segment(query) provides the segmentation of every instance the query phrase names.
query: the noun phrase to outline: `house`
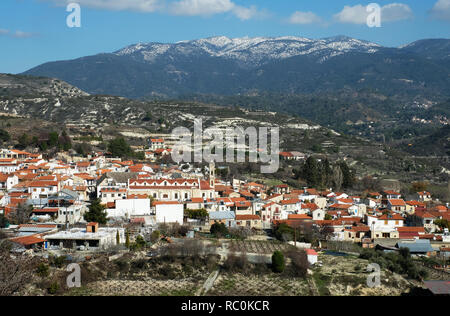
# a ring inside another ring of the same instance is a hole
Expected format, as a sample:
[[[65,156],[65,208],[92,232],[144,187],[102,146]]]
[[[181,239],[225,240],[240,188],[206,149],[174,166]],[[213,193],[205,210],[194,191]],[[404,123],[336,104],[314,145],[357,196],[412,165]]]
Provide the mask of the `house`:
[[[286,160],[293,160],[294,158],[293,154],[289,152],[279,152],[279,155],[281,159]]]
[[[299,161],[300,160],[304,160],[306,159],[306,155],[303,153],[295,151],[290,152],[291,156],[292,154],[293,160]]]
[[[56,181],[32,181],[25,186],[28,188],[28,193],[31,193],[31,198],[33,199],[37,199],[46,198],[50,195],[56,194],[58,192],[59,188],[59,183]]]
[[[106,205],[107,203],[122,199],[126,199],[127,195],[127,189],[123,188],[105,187],[101,189],[100,194],[101,204],[105,204]]]
[[[399,238],[399,233],[397,230],[398,227],[404,227],[404,219],[401,215],[397,214],[390,213],[379,216],[367,215],[367,224],[371,231],[371,239],[386,238],[390,238],[394,239]]]
[[[236,225],[236,226],[249,228],[254,229],[258,229],[258,230],[262,229],[262,224],[260,216],[256,215],[236,215],[235,219]]]
[[[312,265],[316,264],[318,260],[318,256],[317,252],[313,249],[305,249],[306,255],[307,255],[307,259],[310,265]]]
[[[388,200],[391,199],[401,199],[401,194],[398,192],[391,190],[387,190],[382,192],[383,197]]]
[[[402,213],[406,212],[406,204],[404,200],[400,199],[388,199],[387,203],[387,207],[391,212]]]
[[[152,215],[150,199],[139,199],[119,199],[115,200],[115,209],[107,209],[108,217],[118,217],[130,219],[132,217],[141,216],[148,216]]]
[[[16,160],[18,159],[10,158],[0,158],[0,172],[8,174],[13,173],[21,169],[21,164]]]
[[[424,191],[420,192],[418,192],[417,191],[416,196],[419,201],[426,202],[432,201],[432,197],[430,192]]]
[[[177,223],[182,225],[184,221],[184,208],[183,204],[177,201],[154,201],[152,204],[153,212],[156,216],[156,223]]]
[[[274,193],[277,194],[289,194],[290,192],[290,188],[289,186],[285,184],[280,184],[282,185],[276,185],[274,188]]]
[[[436,226],[434,224],[434,220],[437,218],[429,212],[425,210],[418,210],[415,212],[415,216],[419,221],[424,228],[429,232],[433,232],[436,230]]]
[[[237,215],[253,215],[252,203],[248,201],[236,201],[233,206],[232,209],[235,213]]]
[[[216,212],[210,212],[209,215],[209,224],[210,226],[214,224],[215,223],[222,223],[228,228],[232,228],[236,227],[235,217],[235,213],[234,212],[226,211],[218,211]]]
[[[412,256],[413,255],[420,255],[431,256],[436,255],[436,251],[431,247],[430,240],[424,239],[418,239],[413,242],[400,242],[396,244],[396,248],[400,249],[403,248],[408,248]]]
[[[215,192],[214,187],[211,187],[208,181],[197,179],[187,179],[180,178],[176,179],[129,179],[129,194],[146,194],[158,200],[174,200],[187,201],[196,197],[205,199],[208,198],[215,198]]]
[[[88,249],[86,250],[95,249],[107,249],[117,245],[117,234],[119,234],[119,243],[121,244],[125,242],[125,229],[112,227],[104,228],[99,228],[97,223],[88,223],[85,228],[75,228],[65,231],[61,231],[54,234],[50,234],[43,237],[45,240],[44,248],[48,250],[67,249]]]
[[[326,212],[323,210],[318,208],[312,211],[311,212],[312,217],[314,221],[319,220],[324,220]]]
[[[41,248],[44,244],[45,243],[45,239],[41,238],[41,234],[34,234],[36,235],[31,235],[13,238],[9,240],[9,241],[13,243],[18,244],[27,249]]]
[[[281,202],[282,210],[288,213],[292,214],[296,214],[301,211],[302,207],[302,205],[301,200],[297,199],[290,199],[286,200],[282,200]]]
[[[344,240],[347,241],[357,242],[359,243],[363,241],[363,239],[372,237],[371,236],[370,227],[365,225],[359,225],[355,226],[351,226],[350,228],[345,228],[344,231]]]
[[[100,198],[101,196],[101,192],[103,188],[128,188],[128,181],[131,179],[135,179],[138,175],[138,173],[128,172],[107,172],[102,174],[100,178],[96,181],[97,193],[97,197]]]
[[[9,190],[13,187],[19,183],[19,179],[17,175],[13,174],[6,174],[0,173],[0,190]]]
[[[158,138],[156,139],[150,139],[149,142],[149,147],[152,151],[156,151],[158,149],[163,149],[165,147],[165,143],[164,139]]]
[[[421,235],[425,235],[425,228],[420,226],[416,227],[398,227],[396,228],[399,233],[399,238],[402,239],[410,239],[417,238]]]
[[[200,198],[191,198],[190,200],[186,201],[186,209],[196,210],[205,208],[205,201],[204,199],[199,197]]]
[[[410,215],[414,214],[417,207],[418,208],[424,208],[426,207],[425,203],[418,201],[413,200],[411,201],[406,201],[406,213]]]

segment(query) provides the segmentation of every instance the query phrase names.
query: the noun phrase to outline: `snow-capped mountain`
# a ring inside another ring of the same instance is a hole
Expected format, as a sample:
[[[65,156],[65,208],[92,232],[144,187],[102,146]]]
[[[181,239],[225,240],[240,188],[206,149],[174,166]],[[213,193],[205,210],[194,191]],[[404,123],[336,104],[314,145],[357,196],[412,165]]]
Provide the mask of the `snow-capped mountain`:
[[[265,64],[271,61],[283,59],[303,55],[310,55],[318,57],[318,62],[322,62],[332,57],[338,56],[349,52],[374,53],[378,51],[381,47],[380,45],[343,36],[315,40],[306,38],[289,36],[281,37],[230,38],[223,36],[203,39],[184,41],[172,44],[152,43],[131,45],[114,53],[119,56],[130,56],[138,61],[155,62],[158,57],[167,56],[185,55],[185,56],[206,54],[212,57],[218,57],[236,60],[248,65],[258,65]]]
[[[250,94],[268,92],[294,94],[317,93],[333,93],[344,90],[371,90],[386,94],[434,94],[447,93],[450,85],[450,49],[449,40],[424,40],[399,48],[389,48],[365,41],[342,36],[320,39],[287,36],[282,37],[229,38],[221,36],[175,43],[142,43],[129,46],[112,53],[94,55],[72,60],[46,63],[29,70],[25,74],[49,77],[61,79],[91,94],[110,94],[133,98],[160,96],[173,97],[196,94],[214,94],[219,95]]]

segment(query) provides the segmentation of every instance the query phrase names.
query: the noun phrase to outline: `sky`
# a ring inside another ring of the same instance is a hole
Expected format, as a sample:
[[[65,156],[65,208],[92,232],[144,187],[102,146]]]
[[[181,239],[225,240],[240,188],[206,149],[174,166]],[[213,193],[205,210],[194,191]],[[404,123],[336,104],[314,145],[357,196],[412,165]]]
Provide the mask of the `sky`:
[[[369,1],[353,0],[136,0],[0,0],[0,73],[20,73],[45,62],[71,59],[101,53],[113,52],[128,45],[143,42],[162,42],[167,43],[216,36],[238,37],[275,36],[297,36],[317,39],[339,35],[344,35],[377,43],[385,46],[396,47],[424,38],[450,38],[450,0],[375,0]],[[380,8],[380,27],[368,27],[367,22],[367,6],[373,2]],[[78,21],[72,16],[78,11],[71,8],[67,11],[68,3],[78,3],[80,10],[80,27],[68,27]]]

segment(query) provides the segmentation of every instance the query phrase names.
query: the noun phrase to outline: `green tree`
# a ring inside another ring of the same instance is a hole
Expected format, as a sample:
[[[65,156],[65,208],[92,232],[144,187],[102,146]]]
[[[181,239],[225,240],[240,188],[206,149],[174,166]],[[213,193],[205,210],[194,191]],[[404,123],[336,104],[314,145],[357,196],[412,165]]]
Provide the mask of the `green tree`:
[[[120,245],[120,235],[118,230],[117,229],[116,236],[116,244],[119,245]]]
[[[147,112],[144,118],[143,117],[143,121],[147,122],[152,120],[152,117],[151,112]]]
[[[302,172],[304,180],[306,180],[308,186],[313,187],[317,187],[320,183],[320,177],[321,179],[319,167],[317,160],[313,157],[308,157],[303,167],[303,172]]]
[[[220,237],[226,236],[229,233],[227,228],[224,223],[219,223],[215,222],[212,226],[211,224],[210,233],[212,234],[219,238]]]
[[[343,175],[343,180],[342,184],[344,188],[349,188],[353,186],[355,180],[352,172],[346,163],[347,162],[341,162],[339,165]]]
[[[40,150],[42,151],[46,151],[48,149],[48,145],[46,141],[42,141],[39,145]]]
[[[281,273],[284,271],[285,267],[285,261],[283,253],[280,251],[275,251],[272,256],[272,267],[273,271],[277,273]]]
[[[11,138],[9,133],[6,131],[2,129],[0,129],[0,141],[2,142],[6,142],[10,141]]]
[[[274,234],[277,239],[281,241],[286,241],[293,240],[294,233],[294,229],[289,226],[285,223],[281,223],[274,228]]]
[[[419,182],[413,182],[411,185],[410,192],[413,193],[422,192],[427,190],[428,185],[427,183],[422,181],[417,181]]]
[[[86,221],[91,222],[96,222],[100,224],[106,224],[107,220],[107,214],[105,210],[106,207],[100,204],[100,199],[95,199],[97,200],[92,201],[90,206],[89,207],[89,211],[85,213],[84,218]]]
[[[33,206],[31,205],[19,204],[14,211],[8,214],[8,218],[9,218],[11,224],[18,225],[24,224],[28,223],[33,210]]]
[[[433,221],[434,224],[442,229],[446,228],[450,230],[450,222],[446,219],[437,219]]]
[[[57,132],[53,131],[51,133],[50,131],[48,138],[49,136],[48,143],[49,147],[52,148],[57,146],[59,142],[59,137]]]
[[[157,230],[156,230],[152,232],[150,239],[152,243],[156,243],[159,240],[160,236],[160,232]]]
[[[31,141],[31,140],[28,134],[26,133],[25,133],[21,135],[18,140],[18,147],[23,149],[30,145]]]
[[[133,156],[133,152],[131,148],[124,138],[120,137],[119,137],[110,141],[108,145],[108,151],[115,157],[125,158]]]
[[[187,217],[191,219],[204,219],[208,217],[208,212],[207,210],[203,208],[204,209],[197,209],[195,210],[187,209],[186,212]]]
[[[0,228],[6,228],[9,224],[9,223],[6,217],[2,214],[0,214]]]
[[[126,230],[126,239],[125,244],[126,248],[128,248],[129,250],[130,246],[130,239],[129,232],[130,231]]]

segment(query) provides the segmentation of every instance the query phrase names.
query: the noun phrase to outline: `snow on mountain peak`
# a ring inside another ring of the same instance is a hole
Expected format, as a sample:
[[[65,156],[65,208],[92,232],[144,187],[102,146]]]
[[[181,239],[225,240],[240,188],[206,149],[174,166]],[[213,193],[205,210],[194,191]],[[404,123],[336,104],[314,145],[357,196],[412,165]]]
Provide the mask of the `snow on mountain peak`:
[[[255,37],[229,38],[225,36],[217,36],[208,38],[193,40],[183,41],[172,44],[153,43],[130,45],[114,53],[120,56],[133,55],[133,57],[148,62],[152,62],[158,57],[170,52],[187,55],[195,54],[202,52],[215,57],[220,57],[232,59],[249,64],[257,65],[272,60],[283,59],[303,55],[314,55],[319,57],[318,62],[322,62],[330,58],[349,52],[375,53],[382,47],[376,44],[343,36],[320,39],[312,39],[292,36],[274,37]]]

